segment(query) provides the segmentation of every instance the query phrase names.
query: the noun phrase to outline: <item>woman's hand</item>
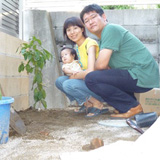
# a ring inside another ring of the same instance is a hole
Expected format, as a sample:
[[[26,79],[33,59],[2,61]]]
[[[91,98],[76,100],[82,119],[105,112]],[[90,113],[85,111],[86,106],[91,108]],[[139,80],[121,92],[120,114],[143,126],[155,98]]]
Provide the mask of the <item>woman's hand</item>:
[[[82,71],[72,71],[74,72],[70,75],[69,79],[80,79],[82,78],[77,78],[77,77],[80,72],[84,72]]]

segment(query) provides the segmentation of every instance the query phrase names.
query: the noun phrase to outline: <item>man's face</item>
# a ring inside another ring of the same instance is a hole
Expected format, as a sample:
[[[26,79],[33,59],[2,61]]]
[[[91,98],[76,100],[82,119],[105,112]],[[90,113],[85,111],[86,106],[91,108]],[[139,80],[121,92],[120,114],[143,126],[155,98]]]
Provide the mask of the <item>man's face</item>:
[[[85,13],[83,17],[83,20],[86,27],[90,32],[98,36],[98,37],[100,36],[103,29],[106,24],[106,18],[104,14],[101,16],[97,13],[94,11],[90,11],[92,12]]]

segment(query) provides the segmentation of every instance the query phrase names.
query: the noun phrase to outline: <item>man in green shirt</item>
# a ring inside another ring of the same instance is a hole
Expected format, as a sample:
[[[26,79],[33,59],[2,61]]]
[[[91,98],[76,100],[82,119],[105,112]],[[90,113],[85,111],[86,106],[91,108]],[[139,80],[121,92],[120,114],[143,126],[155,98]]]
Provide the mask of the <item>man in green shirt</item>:
[[[89,31],[97,36],[100,40],[100,50],[98,58],[95,64],[95,70],[87,75],[85,79],[86,84],[89,89],[94,92],[98,95],[102,97],[106,102],[112,106],[119,112],[115,113],[110,116],[115,117],[128,118],[143,111],[141,106],[135,97],[133,93],[141,93],[146,92],[154,88],[159,88],[159,70],[158,65],[148,50],[143,44],[140,40],[127,30],[120,25],[112,24],[108,23],[104,12],[101,7],[95,4],[86,6],[81,12],[80,16],[85,26]]]

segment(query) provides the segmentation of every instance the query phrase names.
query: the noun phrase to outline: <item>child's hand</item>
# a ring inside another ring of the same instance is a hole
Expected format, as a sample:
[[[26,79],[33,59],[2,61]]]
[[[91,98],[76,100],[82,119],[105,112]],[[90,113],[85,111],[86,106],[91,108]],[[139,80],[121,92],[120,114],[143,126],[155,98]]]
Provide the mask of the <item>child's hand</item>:
[[[78,73],[80,72],[78,71],[73,71],[72,75],[74,76]]]

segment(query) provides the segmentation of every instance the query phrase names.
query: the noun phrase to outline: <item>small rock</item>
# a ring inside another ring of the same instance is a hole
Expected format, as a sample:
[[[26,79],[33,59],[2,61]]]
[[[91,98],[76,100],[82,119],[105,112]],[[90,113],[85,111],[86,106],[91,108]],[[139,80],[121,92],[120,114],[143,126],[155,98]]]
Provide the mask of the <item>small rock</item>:
[[[102,140],[98,138],[95,138],[91,140],[90,144],[87,144],[83,146],[82,147],[83,150],[87,151],[91,150],[104,146],[104,144],[103,140]]]
[[[48,136],[49,134],[49,132],[45,131],[41,131],[40,133],[41,135]]]
[[[100,147],[103,146],[104,146],[104,144],[103,140],[99,139],[100,138],[96,138],[92,140],[91,141],[90,143],[91,149],[95,149]]]
[[[85,144],[87,145],[82,146],[82,150],[88,151],[92,149],[91,148],[90,144]]]

